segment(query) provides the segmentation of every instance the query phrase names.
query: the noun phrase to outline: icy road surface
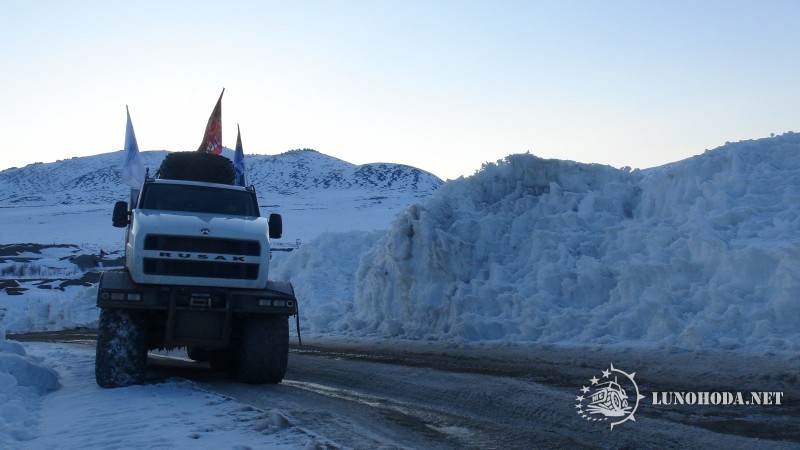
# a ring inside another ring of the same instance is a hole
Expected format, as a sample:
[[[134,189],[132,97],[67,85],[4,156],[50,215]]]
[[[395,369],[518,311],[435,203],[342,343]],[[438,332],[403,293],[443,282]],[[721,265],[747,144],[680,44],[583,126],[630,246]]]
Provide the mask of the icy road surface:
[[[788,355],[744,355],[731,353],[665,352],[596,348],[448,348],[423,344],[392,345],[317,341],[291,351],[287,378],[281,385],[246,385],[226,380],[203,365],[178,356],[151,355],[147,385],[107,390],[96,387],[93,377],[93,347],[86,344],[26,342],[25,349],[59,371],[63,388],[42,397],[39,436],[21,448],[46,448],[66,442],[82,442],[82,448],[277,448],[422,448],[427,449],[596,447],[671,448],[800,448],[799,357]],[[587,421],[576,413],[576,397],[592,377],[609,368],[609,363],[634,375],[643,396],[634,418],[609,430],[608,422]],[[653,405],[652,391],[752,391],[783,391],[782,405]]]

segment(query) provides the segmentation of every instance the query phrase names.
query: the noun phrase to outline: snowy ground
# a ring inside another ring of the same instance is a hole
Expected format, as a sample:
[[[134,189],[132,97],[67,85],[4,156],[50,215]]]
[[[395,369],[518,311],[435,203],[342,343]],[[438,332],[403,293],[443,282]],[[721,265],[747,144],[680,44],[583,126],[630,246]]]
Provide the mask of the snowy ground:
[[[100,389],[93,381],[93,346],[80,344],[24,342],[27,359],[42,367],[19,378],[35,382],[32,386],[5,391],[12,398],[3,410],[8,421],[2,448],[93,448],[226,448],[237,449],[280,448],[414,448],[437,449],[474,448],[798,448],[800,436],[795,426],[799,409],[790,405],[752,406],[654,406],[650,390],[702,390],[710,387],[734,386],[738,389],[780,389],[791,399],[800,396],[797,374],[800,369],[800,358],[787,359],[725,351],[715,352],[647,351],[598,347],[537,347],[534,353],[523,347],[443,346],[437,343],[361,340],[348,343],[322,338],[310,340],[305,348],[292,350],[287,378],[281,385],[253,386],[232,382],[176,355],[166,358],[152,355],[147,384],[123,389]],[[574,414],[574,401],[581,385],[608,365],[613,360],[616,367],[637,368],[636,378],[645,397],[636,413],[636,421],[610,431],[606,423],[588,422]],[[58,374],[59,389],[53,391],[54,369]]]
[[[291,279],[301,302],[302,327],[309,336],[349,343],[366,341],[436,343],[453,350],[481,348],[477,355],[510,348],[533,352],[551,346],[570,350],[571,356],[615,348],[610,356],[657,388],[666,381],[666,367],[698,364],[697,370],[675,372],[692,380],[670,385],[677,389],[785,391],[795,395],[784,400],[796,406],[798,376],[777,368],[797,368],[800,348],[800,135],[791,133],[773,138],[736,143],[674,164],[640,172],[518,155],[485,167],[473,177],[450,181],[430,198],[408,208],[378,198],[326,203],[328,199],[275,198],[284,215],[289,247],[301,240],[299,248],[274,255],[272,278]],[[187,401],[207,402],[201,416],[180,422],[182,414],[199,406],[189,403],[158,409],[180,432],[149,437],[142,447],[189,447],[197,429],[215,429],[198,437],[230,446],[326,446],[330,442],[303,428],[254,432],[253,423],[281,422],[282,411],[238,409],[236,403],[176,380],[149,386],[111,391],[97,390],[85,366],[92,354],[48,345],[25,344],[29,356],[20,355],[23,348],[5,341],[0,365],[0,443],[28,448],[54,442],[48,430],[59,426],[74,433],[68,444],[80,449],[78,434],[90,433],[98,448],[142,425],[143,416],[121,415],[118,424],[129,428],[97,433],[99,415],[82,426],[60,422],[44,406],[64,415],[70,396],[90,397],[88,410],[103,411],[105,396],[129,403],[126,392],[140,391],[139,397],[185,394]],[[7,333],[96,325],[93,288],[79,281],[119,255],[123,232],[110,227],[109,205],[55,205],[48,208],[0,207],[0,244],[35,242],[49,247],[2,258],[3,284],[12,277],[18,285],[0,292],[1,323]],[[647,374],[646,358],[624,359],[633,350],[660,359],[659,371]],[[755,361],[760,354],[763,372],[749,364],[721,364],[723,360]],[[781,427],[773,423],[744,421],[742,427]],[[88,267],[82,255],[95,256],[98,267]],[[592,364],[573,357],[574,365]],[[340,204],[361,205],[343,210]]]
[[[314,438],[289,425],[280,412],[256,410],[214,393],[205,391],[189,381],[174,379],[151,385],[137,386],[127,389],[105,390],[97,386],[94,380],[94,348],[90,346],[33,344],[26,346],[32,359],[40,360],[57,373],[60,388],[42,397],[21,400],[38,403],[37,417],[16,416],[13,423],[7,423],[11,436],[0,442],[4,448],[122,449],[129,448],[149,449],[160,448],[168,449],[223,448],[237,449],[276,448],[314,448]]]

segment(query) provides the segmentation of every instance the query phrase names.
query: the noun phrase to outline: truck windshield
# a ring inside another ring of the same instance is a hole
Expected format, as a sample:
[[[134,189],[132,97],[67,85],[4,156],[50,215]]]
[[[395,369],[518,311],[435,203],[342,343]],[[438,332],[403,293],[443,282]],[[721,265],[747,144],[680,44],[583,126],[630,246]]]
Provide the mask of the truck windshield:
[[[243,216],[258,216],[258,207],[254,197],[251,192],[222,188],[216,188],[200,186],[173,184],[151,184],[143,191],[142,209],[216,214],[226,216],[232,215]]]

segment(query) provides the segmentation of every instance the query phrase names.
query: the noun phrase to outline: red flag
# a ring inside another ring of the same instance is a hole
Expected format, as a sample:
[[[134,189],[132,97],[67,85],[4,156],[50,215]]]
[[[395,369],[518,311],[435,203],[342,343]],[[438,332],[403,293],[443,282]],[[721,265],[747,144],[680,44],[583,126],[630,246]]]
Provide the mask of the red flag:
[[[209,119],[206,128],[203,140],[197,151],[215,154],[220,154],[222,150],[222,137],[221,114],[221,100],[224,93],[224,87]]]

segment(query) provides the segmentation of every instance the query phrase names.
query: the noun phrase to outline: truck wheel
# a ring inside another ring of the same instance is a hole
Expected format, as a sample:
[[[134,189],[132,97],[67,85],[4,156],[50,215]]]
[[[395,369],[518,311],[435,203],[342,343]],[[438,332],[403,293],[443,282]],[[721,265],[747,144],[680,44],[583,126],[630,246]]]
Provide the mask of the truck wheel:
[[[285,376],[288,359],[288,347],[289,335],[288,316],[264,316],[260,315],[247,317],[242,322],[242,339],[239,349],[239,358],[237,366],[237,377],[241,382],[254,384],[261,383],[280,383]]]
[[[121,387],[143,383],[146,371],[148,345],[147,326],[146,319],[139,313],[118,309],[102,309],[100,315],[96,348],[95,374],[97,385],[106,388]]]
[[[234,184],[235,171],[231,160],[221,155],[194,151],[186,152],[173,152],[166,155],[157,173],[158,178],[182,180],[229,184]]]
[[[237,374],[235,369],[236,365],[236,361],[235,349],[221,349],[210,352],[209,357],[209,365],[214,370],[223,373],[228,378],[236,378]]]
[[[187,354],[188,358],[198,362],[204,362],[210,360],[210,353],[208,349],[201,347],[197,347],[191,346],[187,348]]]

